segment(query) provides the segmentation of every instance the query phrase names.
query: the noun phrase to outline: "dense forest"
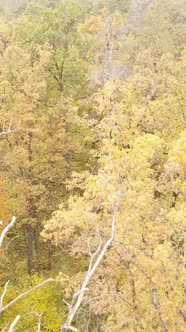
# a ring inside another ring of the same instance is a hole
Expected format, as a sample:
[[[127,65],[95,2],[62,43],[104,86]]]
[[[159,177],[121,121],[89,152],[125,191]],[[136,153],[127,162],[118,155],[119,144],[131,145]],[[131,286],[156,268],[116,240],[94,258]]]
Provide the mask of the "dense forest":
[[[186,307],[184,289],[186,277],[186,124],[186,5],[184,0],[0,0],[0,221],[0,305],[0,331],[5,332],[65,332],[69,331],[90,332],[167,332],[184,332],[186,328]]]

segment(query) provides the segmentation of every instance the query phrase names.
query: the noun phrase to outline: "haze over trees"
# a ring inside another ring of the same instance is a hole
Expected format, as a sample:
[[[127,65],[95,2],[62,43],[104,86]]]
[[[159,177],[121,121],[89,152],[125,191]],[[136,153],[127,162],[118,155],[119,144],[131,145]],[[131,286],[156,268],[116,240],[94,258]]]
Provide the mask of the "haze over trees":
[[[186,8],[184,0],[95,0],[46,0],[41,1],[17,0],[0,0],[0,221],[1,244],[0,249],[0,331],[56,332],[79,331],[96,332],[185,331],[186,321],[185,288],[186,272],[186,129],[185,124],[186,112]],[[15,214],[17,221],[3,233]]]

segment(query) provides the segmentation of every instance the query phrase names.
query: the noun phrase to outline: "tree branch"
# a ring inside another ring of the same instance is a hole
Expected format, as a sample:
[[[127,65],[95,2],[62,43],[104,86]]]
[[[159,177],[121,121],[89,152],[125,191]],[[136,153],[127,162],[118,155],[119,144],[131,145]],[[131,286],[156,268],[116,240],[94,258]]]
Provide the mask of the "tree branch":
[[[1,126],[3,127],[1,133],[0,131],[0,136],[7,135],[11,133],[19,132],[21,130],[20,125],[20,123],[18,128],[16,128],[13,129],[12,127],[13,123],[13,120],[11,119],[8,125],[8,128],[4,128],[7,127],[5,123]]]
[[[78,332],[79,330],[77,328],[70,326],[67,328],[72,331]]]
[[[37,314],[38,319],[37,332],[41,332],[41,321],[43,313],[39,314]]]
[[[46,280],[33,287],[33,288],[22,293],[18,296],[3,307],[0,308],[0,313],[7,309],[8,308],[13,304],[19,300],[20,299],[24,297],[33,291],[41,287],[47,283],[54,281],[54,279],[52,278],[50,278]]]
[[[16,220],[16,218],[14,215],[10,223],[5,227],[0,236],[0,248],[2,245],[3,241],[6,234],[9,230],[14,224]]]
[[[122,301],[126,303],[130,306],[132,306],[132,304],[125,298],[121,295],[117,293],[115,293],[111,294],[113,293],[106,295],[101,295],[94,297],[93,297],[88,300],[87,301],[82,307],[83,308],[93,301],[94,301],[105,298],[105,297],[109,298],[107,297],[117,297],[121,299]]]
[[[14,330],[14,328],[19,320],[20,319],[20,315],[18,315],[14,320],[9,329],[8,332],[13,332]]]
[[[4,290],[1,296],[0,297],[0,311],[3,306],[3,300],[5,295],[7,291],[7,287],[10,281],[11,280],[7,281],[4,287]]]

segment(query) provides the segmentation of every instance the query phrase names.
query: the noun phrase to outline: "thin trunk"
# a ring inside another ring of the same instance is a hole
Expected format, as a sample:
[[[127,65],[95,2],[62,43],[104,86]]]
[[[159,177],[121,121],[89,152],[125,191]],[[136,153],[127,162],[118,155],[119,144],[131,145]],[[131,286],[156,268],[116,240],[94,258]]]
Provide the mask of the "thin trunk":
[[[34,244],[36,245],[35,239],[35,235],[33,227],[29,223],[28,228],[28,258],[27,256],[28,262],[28,267],[27,271],[30,276],[34,267],[34,250],[33,246]],[[33,134],[34,133],[30,132],[28,134],[28,150],[29,170],[29,178],[31,186],[32,186],[32,177],[33,179],[32,170],[32,165],[33,157],[32,144]],[[36,212],[34,203],[32,198],[30,198],[28,199],[29,205],[29,216],[32,220],[32,218],[36,219]]]
[[[59,91],[62,92],[63,90],[63,85],[61,81],[58,83]]]
[[[33,234],[34,232],[34,246],[36,254],[37,260],[37,271],[39,274],[40,270],[40,254],[39,239],[39,235],[38,224],[35,228]]]
[[[47,270],[50,271],[51,271],[52,267],[51,260],[52,262],[52,251],[51,242],[49,242],[47,247],[48,255]]]
[[[97,318],[97,322],[96,326],[97,324],[96,329],[97,327],[97,332],[101,332],[102,328],[101,330],[102,322],[101,316],[98,315]]]
[[[28,260],[27,271],[29,275],[31,275],[34,267],[33,258],[33,230],[31,225],[28,225],[28,250],[27,254]]]
[[[167,332],[169,331],[169,328],[167,323],[163,316],[161,311],[161,307],[159,301],[157,297],[157,290],[152,288],[151,293],[152,302],[156,310],[158,311],[160,319],[161,325],[164,331]]]

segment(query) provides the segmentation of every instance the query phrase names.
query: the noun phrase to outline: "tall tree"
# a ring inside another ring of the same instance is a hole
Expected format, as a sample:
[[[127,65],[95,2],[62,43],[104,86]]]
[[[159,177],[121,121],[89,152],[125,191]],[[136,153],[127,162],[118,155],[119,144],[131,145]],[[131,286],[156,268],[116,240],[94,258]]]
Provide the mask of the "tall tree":
[[[73,96],[80,92],[84,84],[85,89],[86,67],[82,60],[81,49],[83,45],[77,30],[77,26],[83,17],[85,11],[81,5],[77,2],[69,1],[71,2],[63,3],[53,8],[41,8],[33,15],[28,15],[20,18],[17,29],[20,40],[31,52],[33,56],[37,45],[44,45],[47,43],[51,48],[51,60],[48,69],[49,74],[51,78],[50,81],[50,86],[54,94],[56,84],[59,91]]]

